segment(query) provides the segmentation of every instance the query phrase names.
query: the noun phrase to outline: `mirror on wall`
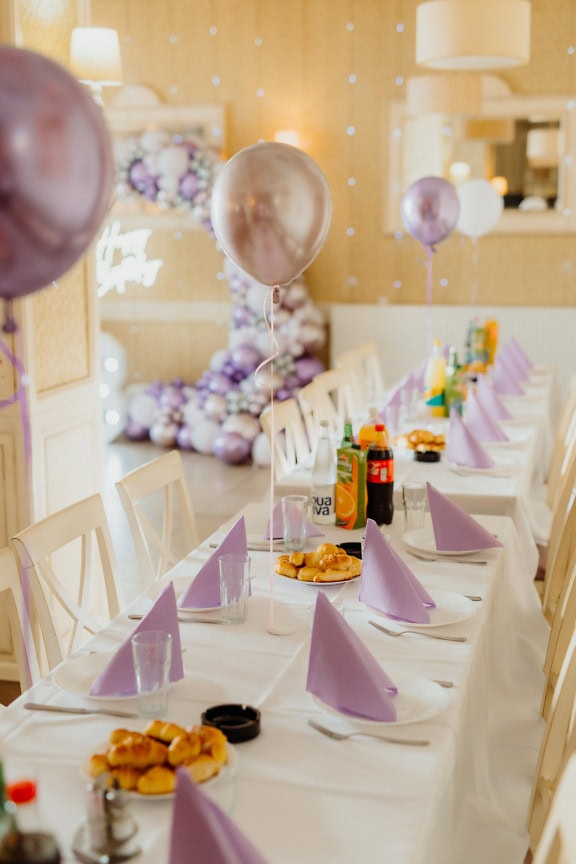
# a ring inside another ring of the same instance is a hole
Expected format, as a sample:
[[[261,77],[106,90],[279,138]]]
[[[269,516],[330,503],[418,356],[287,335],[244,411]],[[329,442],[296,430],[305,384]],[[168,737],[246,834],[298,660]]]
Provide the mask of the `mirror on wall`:
[[[486,179],[493,183],[504,198],[505,210],[494,231],[516,233],[550,232],[562,233],[576,231],[576,110],[569,96],[527,96],[508,93],[498,98],[483,98],[480,113],[472,116],[431,113],[409,114],[406,102],[391,102],[388,113],[388,162],[383,211],[385,231],[393,232],[402,228],[400,213],[402,196],[411,183],[424,176],[441,176],[457,185],[469,179]]]

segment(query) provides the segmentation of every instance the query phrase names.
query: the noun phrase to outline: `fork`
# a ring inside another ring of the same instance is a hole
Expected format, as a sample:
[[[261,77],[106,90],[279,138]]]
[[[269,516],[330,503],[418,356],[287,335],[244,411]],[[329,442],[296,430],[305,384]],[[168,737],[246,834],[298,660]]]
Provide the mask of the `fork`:
[[[467,642],[467,638],[462,636],[443,636],[438,634],[426,633],[416,630],[409,629],[397,630],[390,629],[370,618],[368,624],[392,637],[397,637],[406,634],[412,634],[440,640],[455,642]]]
[[[308,719],[308,725],[330,738],[337,740],[344,740],[356,736],[360,736],[372,738],[391,743],[404,745],[421,746],[428,746],[431,741],[424,739],[409,739],[385,736],[362,731],[355,731],[347,733],[337,732],[311,719]]]

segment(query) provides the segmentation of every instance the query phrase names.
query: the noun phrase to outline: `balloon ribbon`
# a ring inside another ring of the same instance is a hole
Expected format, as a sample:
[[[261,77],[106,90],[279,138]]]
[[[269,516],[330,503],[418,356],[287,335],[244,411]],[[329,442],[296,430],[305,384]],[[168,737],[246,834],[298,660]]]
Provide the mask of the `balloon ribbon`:
[[[427,338],[428,356],[432,356],[433,346],[432,306],[433,274],[433,256],[435,249],[433,245],[428,245],[425,247],[426,253],[427,287],[426,291],[427,305]]]

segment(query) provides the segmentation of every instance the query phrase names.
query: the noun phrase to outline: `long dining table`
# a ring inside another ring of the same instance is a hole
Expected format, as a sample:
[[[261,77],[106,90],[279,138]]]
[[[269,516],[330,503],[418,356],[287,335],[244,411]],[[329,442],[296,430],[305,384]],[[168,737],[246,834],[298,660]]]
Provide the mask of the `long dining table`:
[[[234,764],[207,793],[214,796],[267,859],[275,864],[348,864],[352,861],[423,864],[469,861],[463,807],[470,804],[492,822],[491,840],[501,829],[518,852],[526,841],[522,823],[511,826],[500,787],[501,747],[513,729],[513,742],[506,745],[508,774],[522,776],[534,769],[541,726],[538,714],[547,630],[536,593],[526,577],[526,550],[509,515],[477,516],[482,525],[500,538],[503,547],[453,559],[425,560],[412,556],[402,542],[403,516],[398,510],[387,533],[392,544],[427,590],[452,595],[459,610],[452,622],[392,638],[370,625],[370,618],[397,628],[358,600],[359,579],[336,585],[300,582],[274,573],[277,552],[262,547],[269,509],[265,501],[248,503],[236,517],[245,516],[252,575],[247,621],[239,625],[187,621],[180,624],[185,678],[171,686],[167,719],[181,725],[198,724],[206,707],[229,702],[253,705],[261,711],[261,735],[234,747]],[[119,725],[142,730],[144,718],[129,721],[94,713],[83,716],[26,710],[25,702],[135,711],[135,699],[95,700],[86,695],[94,676],[135,626],[129,614],[146,613],[167,581],[173,581],[177,596],[185,589],[233,523],[236,516],[150,588],[74,655],[0,714],[1,758],[28,764],[39,780],[41,810],[61,845],[65,860],[74,860],[70,850],[74,834],[86,814],[86,760]],[[370,733],[429,740],[428,746],[412,746],[359,737],[337,742],[308,726],[308,719],[351,729],[367,727],[334,715],[305,691],[313,611],[318,593],[323,592],[395,682],[413,682],[419,698],[402,724],[371,725]],[[152,864],[167,862],[172,801],[137,797],[131,802],[143,851],[136,860]],[[323,538],[307,538],[309,550],[321,542],[359,541],[363,532],[322,525]],[[465,643],[430,639],[434,635],[465,637]],[[526,790],[518,805],[528,809]]]

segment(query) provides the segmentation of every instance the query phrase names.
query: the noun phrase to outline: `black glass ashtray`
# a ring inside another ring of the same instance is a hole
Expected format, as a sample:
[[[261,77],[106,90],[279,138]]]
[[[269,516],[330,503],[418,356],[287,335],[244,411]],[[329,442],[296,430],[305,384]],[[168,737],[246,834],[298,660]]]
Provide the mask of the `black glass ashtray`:
[[[362,557],[362,544],[359,542],[344,542],[337,545],[344,550],[348,556],[352,556],[361,559]]]
[[[260,711],[248,705],[236,704],[223,704],[208,708],[201,714],[202,724],[216,727],[222,731],[230,743],[239,743],[253,739],[260,734],[260,727],[261,715]]]
[[[416,450],[414,454],[415,460],[420,462],[431,463],[439,462],[441,458],[441,453],[438,451],[427,450],[423,451]]]

